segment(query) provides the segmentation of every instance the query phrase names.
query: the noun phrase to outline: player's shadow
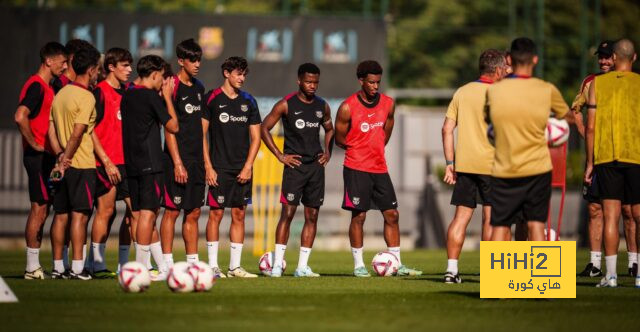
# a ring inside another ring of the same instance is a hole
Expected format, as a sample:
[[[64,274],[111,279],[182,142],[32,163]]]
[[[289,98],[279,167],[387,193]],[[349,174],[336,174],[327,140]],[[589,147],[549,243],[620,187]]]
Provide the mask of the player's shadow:
[[[430,274],[428,275],[424,275],[417,277],[407,277],[402,280],[417,281],[426,281],[443,284],[443,276],[440,274]],[[468,277],[473,277],[478,276],[474,274],[470,274],[468,275],[460,275],[463,281],[461,282],[465,283],[469,283],[478,284],[480,280],[472,279],[466,279],[465,276]]]
[[[1,277],[4,279],[24,279],[24,275],[10,275],[8,276],[6,275]]]
[[[480,299],[480,292],[470,291],[441,291],[443,292],[438,292],[435,294],[450,295],[451,295],[463,297],[474,299]]]

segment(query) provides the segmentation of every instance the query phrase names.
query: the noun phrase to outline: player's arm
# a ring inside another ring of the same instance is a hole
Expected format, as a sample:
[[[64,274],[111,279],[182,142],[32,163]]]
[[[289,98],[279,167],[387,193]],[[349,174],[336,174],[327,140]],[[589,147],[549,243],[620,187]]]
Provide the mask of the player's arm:
[[[49,141],[51,147],[55,155],[59,157],[62,155],[63,150],[58,140],[55,126],[53,121],[50,117],[49,126],[49,128],[47,132],[47,137]]]
[[[394,102],[389,113],[385,122],[384,128],[385,134],[385,145],[387,144],[391,137],[395,121],[395,102]]]
[[[586,142],[586,167],[584,177],[584,182],[590,185],[592,180],[593,167],[594,159],[594,144],[596,107],[595,84],[595,79],[591,85],[589,89],[589,96],[587,104],[587,109]]]
[[[333,146],[333,140],[335,131],[334,130],[331,117],[331,112],[328,103],[325,103],[325,107],[323,119],[323,128],[325,132],[325,137],[324,141],[325,145],[325,149],[318,159],[318,162],[324,166],[328,163],[331,157]]]
[[[209,120],[207,116],[207,118],[203,117],[202,121],[203,139],[203,151],[205,171],[205,180],[208,186],[218,186],[217,179],[217,174],[214,169],[212,165],[211,157],[209,147],[208,135],[209,127]]]
[[[121,175],[117,167],[113,163],[108,156],[103,147],[98,137],[94,131],[91,135],[92,140],[94,148],[94,153],[103,164],[108,177],[111,184],[118,184],[121,180]]]
[[[261,143],[260,134],[260,124],[253,124],[249,126],[250,140],[250,146],[248,155],[244,166],[240,173],[237,177],[237,181],[242,184],[246,183],[251,179],[252,173],[252,167],[260,147],[260,141]]]
[[[270,133],[270,131],[287,112],[288,108],[286,100],[282,100],[275,104],[270,113],[264,119],[260,127],[261,137],[267,147],[274,155],[281,162],[285,165],[292,168],[301,165],[300,159],[302,157],[298,155],[291,155],[283,154],[277,146]]]
[[[456,121],[446,116],[442,129],[442,133],[443,147],[446,164],[444,182],[451,185],[455,184],[456,180],[456,176],[454,164],[455,157],[454,144],[454,131],[457,125]]]
[[[36,111],[36,108],[42,103],[43,95],[40,84],[34,82],[29,86],[14,115],[14,119],[22,136],[29,145],[36,151],[44,151],[44,147],[37,144],[29,123],[29,116],[32,111]]]
[[[350,116],[350,110],[348,104],[342,103],[338,110],[336,117],[335,124],[335,144],[339,147],[345,149],[347,148],[346,141],[346,137],[349,130],[351,117]]]
[[[75,123],[72,132],[62,156],[61,159],[62,162],[58,169],[63,176],[65,170],[71,165],[71,161],[77,150],[81,142],[83,135],[87,129],[88,125],[81,123]]]
[[[179,129],[179,125],[172,99],[172,95],[174,87],[174,81],[172,77],[167,77],[169,78],[164,79],[162,87],[162,94],[170,119],[164,124],[165,130],[172,134],[178,133]]]

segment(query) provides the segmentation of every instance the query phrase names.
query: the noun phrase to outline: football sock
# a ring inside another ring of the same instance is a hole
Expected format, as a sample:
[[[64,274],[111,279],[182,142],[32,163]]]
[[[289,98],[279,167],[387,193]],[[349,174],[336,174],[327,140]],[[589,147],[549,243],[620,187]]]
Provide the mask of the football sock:
[[[122,266],[127,263],[129,259],[129,255],[130,247],[129,245],[120,245],[119,247],[119,251],[118,256],[119,266]]]
[[[230,243],[230,260],[229,269],[232,270],[238,267],[240,267],[241,260],[241,256],[243,245],[242,243]]]
[[[150,249],[151,255],[156,263],[159,272],[162,273],[168,271],[168,269],[164,259],[160,241],[153,243],[150,245]]]
[[[83,272],[84,264],[83,260],[72,260],[72,272],[76,274],[80,274]]]
[[[65,272],[65,268],[64,265],[63,260],[54,260],[54,270],[61,273]]]
[[[186,259],[187,263],[196,263],[200,260],[199,259],[197,252],[196,254],[190,254],[186,255]]]
[[[84,269],[91,271],[92,269],[93,258],[93,254],[91,250],[88,254],[88,259],[87,256],[87,245],[85,244],[83,244],[82,251],[83,251],[82,256],[83,254],[82,258]]]
[[[41,267],[39,260],[39,253],[40,249],[38,248],[28,248],[28,246],[26,250],[27,260],[26,267],[26,271],[31,272],[32,272],[36,270]]]
[[[617,259],[617,255],[613,255],[609,256],[605,256],[606,268],[606,276],[607,278],[612,277],[617,277],[616,267]]]
[[[455,275],[459,274],[458,273],[458,260],[456,259],[448,259],[447,264],[447,272],[449,272]]]
[[[275,253],[274,258],[273,267],[278,266],[283,267],[283,262],[286,249],[286,245],[280,244],[275,244]]]
[[[602,252],[600,251],[591,251],[590,254],[591,258],[590,261],[593,265],[595,267],[599,269],[601,269]]]
[[[312,250],[311,248],[301,247],[300,248],[299,259],[297,268],[299,269],[303,269],[307,267],[308,265],[308,260]]]
[[[638,260],[638,254],[634,252],[628,252],[628,268],[632,268],[634,263],[637,264]]]
[[[92,245],[93,259],[93,268],[94,272],[99,271],[106,270],[105,255],[106,244],[104,243],[96,243],[92,242],[91,247]]]
[[[148,245],[143,245],[137,244],[135,245],[136,255],[136,261],[141,263],[144,265],[149,261],[150,257],[150,246]]]
[[[218,247],[219,243],[218,241],[215,241],[211,242],[207,242],[207,249],[209,265],[211,268],[218,267],[218,262],[217,258],[218,252]]]
[[[401,262],[400,247],[388,247],[388,251],[394,255],[395,255],[398,260],[400,267],[402,264]]]
[[[164,260],[167,266],[167,268],[169,268],[173,267],[174,264],[173,255],[174,254],[171,253],[167,254],[163,254]]]
[[[363,260],[363,248],[354,248],[352,247],[351,249],[354,261],[354,269],[356,268],[363,267],[365,266]]]
[[[70,268],[69,262],[68,247],[69,249],[68,245],[64,245],[63,247],[62,258],[64,266],[64,270],[69,270]]]

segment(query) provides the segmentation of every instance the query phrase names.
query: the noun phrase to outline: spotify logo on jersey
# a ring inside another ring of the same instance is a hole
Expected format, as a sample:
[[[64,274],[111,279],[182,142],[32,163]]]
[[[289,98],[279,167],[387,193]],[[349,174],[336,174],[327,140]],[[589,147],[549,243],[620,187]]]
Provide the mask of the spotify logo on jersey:
[[[305,121],[301,119],[297,119],[299,120],[296,120],[295,125],[298,129],[303,129],[305,126]]]
[[[200,106],[194,106],[190,104],[186,104],[185,107],[185,111],[189,114],[193,113],[195,111],[200,111]]]
[[[224,112],[220,114],[219,117],[220,122],[225,123],[227,123],[229,120],[229,114],[225,112]]]

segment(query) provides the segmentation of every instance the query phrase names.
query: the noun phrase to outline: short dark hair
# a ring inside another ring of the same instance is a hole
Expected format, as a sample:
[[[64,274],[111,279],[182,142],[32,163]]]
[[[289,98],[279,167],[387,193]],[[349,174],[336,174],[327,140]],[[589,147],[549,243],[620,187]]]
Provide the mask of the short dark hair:
[[[179,43],[176,47],[176,55],[178,59],[185,59],[189,60],[193,62],[201,60],[202,54],[202,49],[199,44],[195,42],[194,38],[190,38]]]
[[[75,55],[79,50],[86,48],[93,48],[92,44],[85,40],[79,39],[73,39],[68,41],[65,45],[65,47],[69,56]]]
[[[365,60],[358,64],[356,73],[358,79],[362,79],[367,77],[367,75],[371,74],[376,75],[380,75],[384,72],[381,66],[377,61],[373,60]]]
[[[298,72],[297,70],[298,77],[303,77],[305,73],[314,74],[320,74],[320,70],[318,66],[312,63],[302,63],[298,68]]]
[[[128,50],[121,48],[115,47],[110,49],[105,53],[104,62],[104,69],[106,73],[109,73],[109,65],[117,66],[117,63],[122,62],[129,62],[130,64],[134,61],[131,54]]]
[[[83,48],[77,51],[73,57],[71,64],[73,69],[77,75],[81,75],[85,74],[90,67],[98,66],[100,59],[101,55],[97,49],[92,46],[91,47]]]
[[[224,71],[226,71],[230,73],[234,70],[236,70],[246,73],[244,74],[248,74],[249,70],[248,69],[248,63],[246,59],[242,57],[238,56],[233,56],[228,58],[221,64],[222,73],[224,76]]]
[[[495,73],[497,68],[504,67],[506,63],[505,56],[504,52],[499,51],[495,49],[489,49],[484,51],[481,55],[479,59],[479,68],[480,74],[490,74]]]
[[[136,69],[139,77],[141,78],[145,78],[149,76],[154,72],[164,70],[166,67],[166,61],[159,56],[155,55],[148,55],[139,59]]]
[[[46,59],[52,57],[59,55],[65,55],[66,57],[67,53],[66,48],[61,44],[57,42],[47,42],[40,50],[40,54],[39,52],[41,63],[45,63]]]
[[[174,76],[174,75],[171,64],[165,60],[163,68],[164,69],[163,78],[168,78]]]
[[[533,40],[525,37],[520,37],[512,41],[510,51],[509,53],[511,57],[513,66],[522,65],[527,65],[532,63],[534,58],[537,54],[537,49],[536,45]]]

